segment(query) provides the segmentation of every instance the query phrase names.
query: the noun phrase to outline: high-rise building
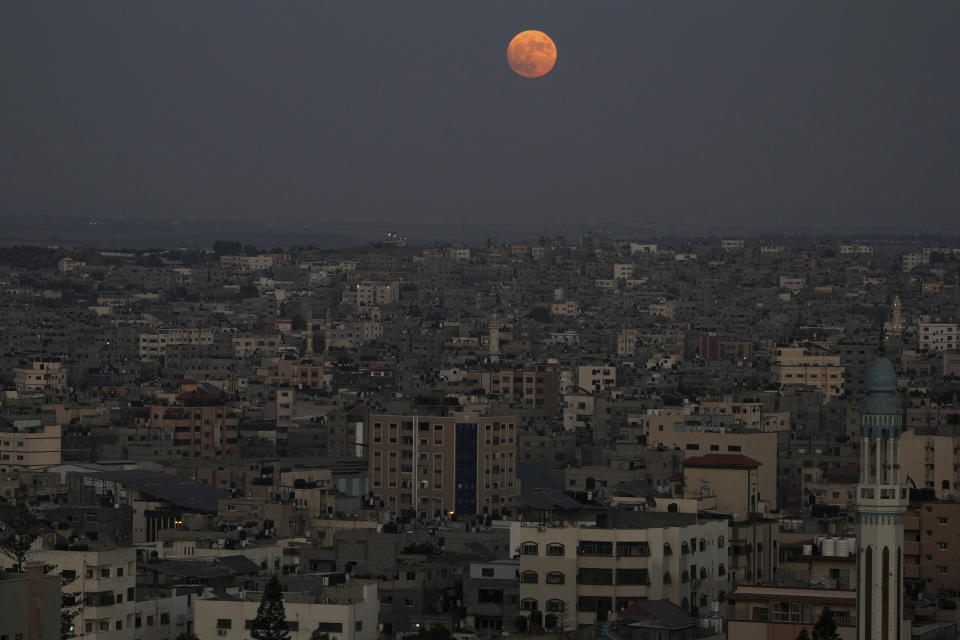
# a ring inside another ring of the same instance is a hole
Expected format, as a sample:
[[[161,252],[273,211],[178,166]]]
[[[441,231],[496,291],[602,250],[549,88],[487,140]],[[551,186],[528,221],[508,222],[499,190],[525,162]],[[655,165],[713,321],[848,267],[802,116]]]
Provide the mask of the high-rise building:
[[[412,515],[414,504],[419,518],[430,519],[451,515],[500,515],[517,494],[516,479],[517,421],[516,416],[484,416],[468,412],[445,416],[370,415],[369,420],[369,467],[371,492],[396,514]]]
[[[876,359],[867,372],[867,395],[861,406],[861,479],[857,490],[856,509],[858,549],[857,640],[900,640],[903,636],[903,542],[904,520],[908,499],[907,489],[902,481],[900,467],[900,452],[903,412],[896,391],[896,375],[892,362],[882,357]]]

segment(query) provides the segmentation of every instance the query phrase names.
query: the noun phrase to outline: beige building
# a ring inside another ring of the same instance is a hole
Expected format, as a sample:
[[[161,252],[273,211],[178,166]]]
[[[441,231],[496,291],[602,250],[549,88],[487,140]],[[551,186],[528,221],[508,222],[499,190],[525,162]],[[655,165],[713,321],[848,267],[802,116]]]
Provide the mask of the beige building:
[[[768,506],[758,510],[765,511],[775,509],[777,504],[777,433],[747,430],[719,430],[685,429],[682,422],[674,424],[674,430],[670,430],[669,423],[678,419],[676,415],[669,415],[669,411],[663,411],[665,415],[649,417],[664,418],[667,424],[653,423],[653,429],[648,434],[648,444],[655,446],[660,445],[673,449],[679,449],[689,455],[724,454],[736,454],[746,456],[758,462],[760,466],[758,471],[759,499]]]
[[[577,381],[580,389],[591,392],[612,388],[616,386],[616,367],[608,365],[582,365],[577,368]]]
[[[34,361],[25,367],[19,367],[14,370],[15,385],[18,392],[23,393],[49,392],[62,393],[66,392],[67,378],[67,370],[60,361]]]
[[[0,637],[8,639],[33,640],[60,640],[61,581],[58,575],[45,575],[42,562],[26,562],[25,573],[8,573],[0,571],[0,603],[2,603],[2,615],[0,615]]]
[[[715,498],[715,509],[725,513],[734,514],[734,519],[744,519],[759,512],[761,508],[759,496],[759,462],[742,454],[718,454],[714,453],[688,458],[682,461],[683,473],[683,497],[688,499],[707,498]]]
[[[122,547],[81,550],[59,550],[45,549],[31,553],[31,558],[55,567],[50,573],[59,574],[64,583],[63,592],[80,592],[78,612],[74,620],[79,635],[92,640],[129,640],[135,637],[135,619],[136,551],[135,547]]]
[[[207,328],[162,328],[152,333],[144,333],[139,335],[139,344],[138,348],[139,356],[143,359],[155,359],[165,356],[167,347],[174,345],[209,345],[214,343],[216,330]]]
[[[58,465],[62,462],[61,455],[62,430],[60,425],[44,425],[41,420],[15,420],[0,428],[0,472],[25,471]]]
[[[833,612],[838,634],[842,640],[853,640],[857,639],[856,626],[856,590],[829,590],[809,588],[776,587],[763,585],[738,585],[735,591],[729,595],[729,604],[727,610],[727,638],[762,638],[766,640],[795,640],[803,627],[810,635],[824,608],[828,608]]]
[[[421,518],[432,519],[445,517],[453,513],[461,515],[498,514],[516,497],[517,418],[513,416],[489,416],[466,412],[447,416],[371,415],[369,419],[369,457],[370,487],[373,494],[383,501],[386,508],[397,514],[413,510],[413,504]]]
[[[934,322],[927,321],[918,323],[917,327],[918,341],[918,346],[921,351],[948,351],[957,349],[960,345],[960,334],[958,334],[958,327],[956,323]]]
[[[511,522],[510,547],[520,558],[520,615],[530,617],[533,610],[541,613],[543,627],[549,631],[572,630],[596,622],[598,612],[608,611],[611,617],[634,601],[665,598],[695,614],[710,612],[714,602],[723,602],[727,588],[727,522],[723,520],[699,520],[695,514],[611,510],[605,517],[598,515],[598,523],[540,524],[533,522]]]
[[[773,363],[772,372],[773,380],[782,387],[793,385],[807,385],[822,392],[827,402],[837,398],[843,394],[844,372],[840,356],[818,353],[804,347],[795,346],[791,347],[777,347]]]
[[[324,587],[320,597],[305,593],[284,592],[284,607],[291,640],[309,640],[313,632],[318,630],[340,640],[376,640],[378,636],[378,614],[379,604],[376,584],[354,581],[339,587]],[[195,607],[195,634],[202,639],[248,640],[250,632],[250,626],[256,617],[262,594],[254,591],[237,596],[219,597],[212,594],[198,598]]]

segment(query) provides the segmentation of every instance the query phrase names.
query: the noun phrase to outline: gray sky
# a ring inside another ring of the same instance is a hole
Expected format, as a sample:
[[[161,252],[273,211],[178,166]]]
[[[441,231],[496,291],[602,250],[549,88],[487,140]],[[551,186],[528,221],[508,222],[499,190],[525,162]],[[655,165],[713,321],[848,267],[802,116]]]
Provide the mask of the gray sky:
[[[207,217],[223,221],[225,230],[265,216],[281,225],[392,222],[394,227],[441,222],[550,228],[583,220],[592,225],[662,219],[735,228],[832,228],[960,231],[960,72],[960,3],[951,0],[911,2],[579,0],[396,0],[69,2],[28,1],[0,5],[0,215]],[[504,55],[512,35],[530,27],[550,34],[560,54],[551,74],[531,81],[511,73]]]

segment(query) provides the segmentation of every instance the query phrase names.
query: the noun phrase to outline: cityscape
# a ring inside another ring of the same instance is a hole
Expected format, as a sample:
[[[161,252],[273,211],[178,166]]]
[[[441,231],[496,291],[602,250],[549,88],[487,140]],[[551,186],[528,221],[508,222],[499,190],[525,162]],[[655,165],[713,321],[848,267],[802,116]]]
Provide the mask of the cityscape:
[[[654,2],[650,0],[320,0],[197,2],[193,0],[34,0],[0,4],[0,593],[1,640],[960,640],[960,82],[960,4],[953,2]]]
[[[35,620],[45,637],[136,638],[247,638],[272,579],[278,577],[289,638],[530,637],[682,638],[857,637],[857,629],[887,629],[887,637],[953,638],[960,583],[955,522],[960,522],[960,330],[960,245],[953,238],[931,246],[903,236],[862,242],[801,238],[775,243],[730,237],[661,245],[594,233],[522,243],[414,247],[397,231],[355,249],[262,249],[226,240],[200,250],[102,250],[91,247],[6,247],[0,254],[0,369],[3,385],[0,437],[0,519],[9,569],[0,584],[10,638]],[[837,636],[811,635],[827,615]]]

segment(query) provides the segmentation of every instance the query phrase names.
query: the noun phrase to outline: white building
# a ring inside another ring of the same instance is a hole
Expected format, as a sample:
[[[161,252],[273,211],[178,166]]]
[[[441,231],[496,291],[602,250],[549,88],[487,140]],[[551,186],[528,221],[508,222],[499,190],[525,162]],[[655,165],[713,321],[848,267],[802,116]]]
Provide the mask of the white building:
[[[598,612],[608,611],[610,619],[633,601],[665,598],[690,611],[706,614],[724,599],[727,588],[728,525],[725,520],[699,520],[695,514],[610,510],[604,523],[581,523],[577,526],[513,522],[510,529],[510,548],[520,557],[520,615],[541,617],[541,623],[546,630],[572,630],[596,622]]]
[[[379,606],[376,583],[353,582],[342,586],[325,588],[320,598],[306,593],[284,592],[284,606],[291,640],[308,640],[314,631],[319,630],[339,640],[376,640],[378,636],[378,614]],[[210,594],[200,598],[195,605],[196,635],[203,639],[248,640],[252,622],[256,617],[262,594],[255,592],[248,592],[242,595],[220,597]]]
[[[918,322],[918,346],[921,351],[943,351],[952,350],[960,347],[960,342],[958,342],[958,328],[956,323],[932,322]]]

